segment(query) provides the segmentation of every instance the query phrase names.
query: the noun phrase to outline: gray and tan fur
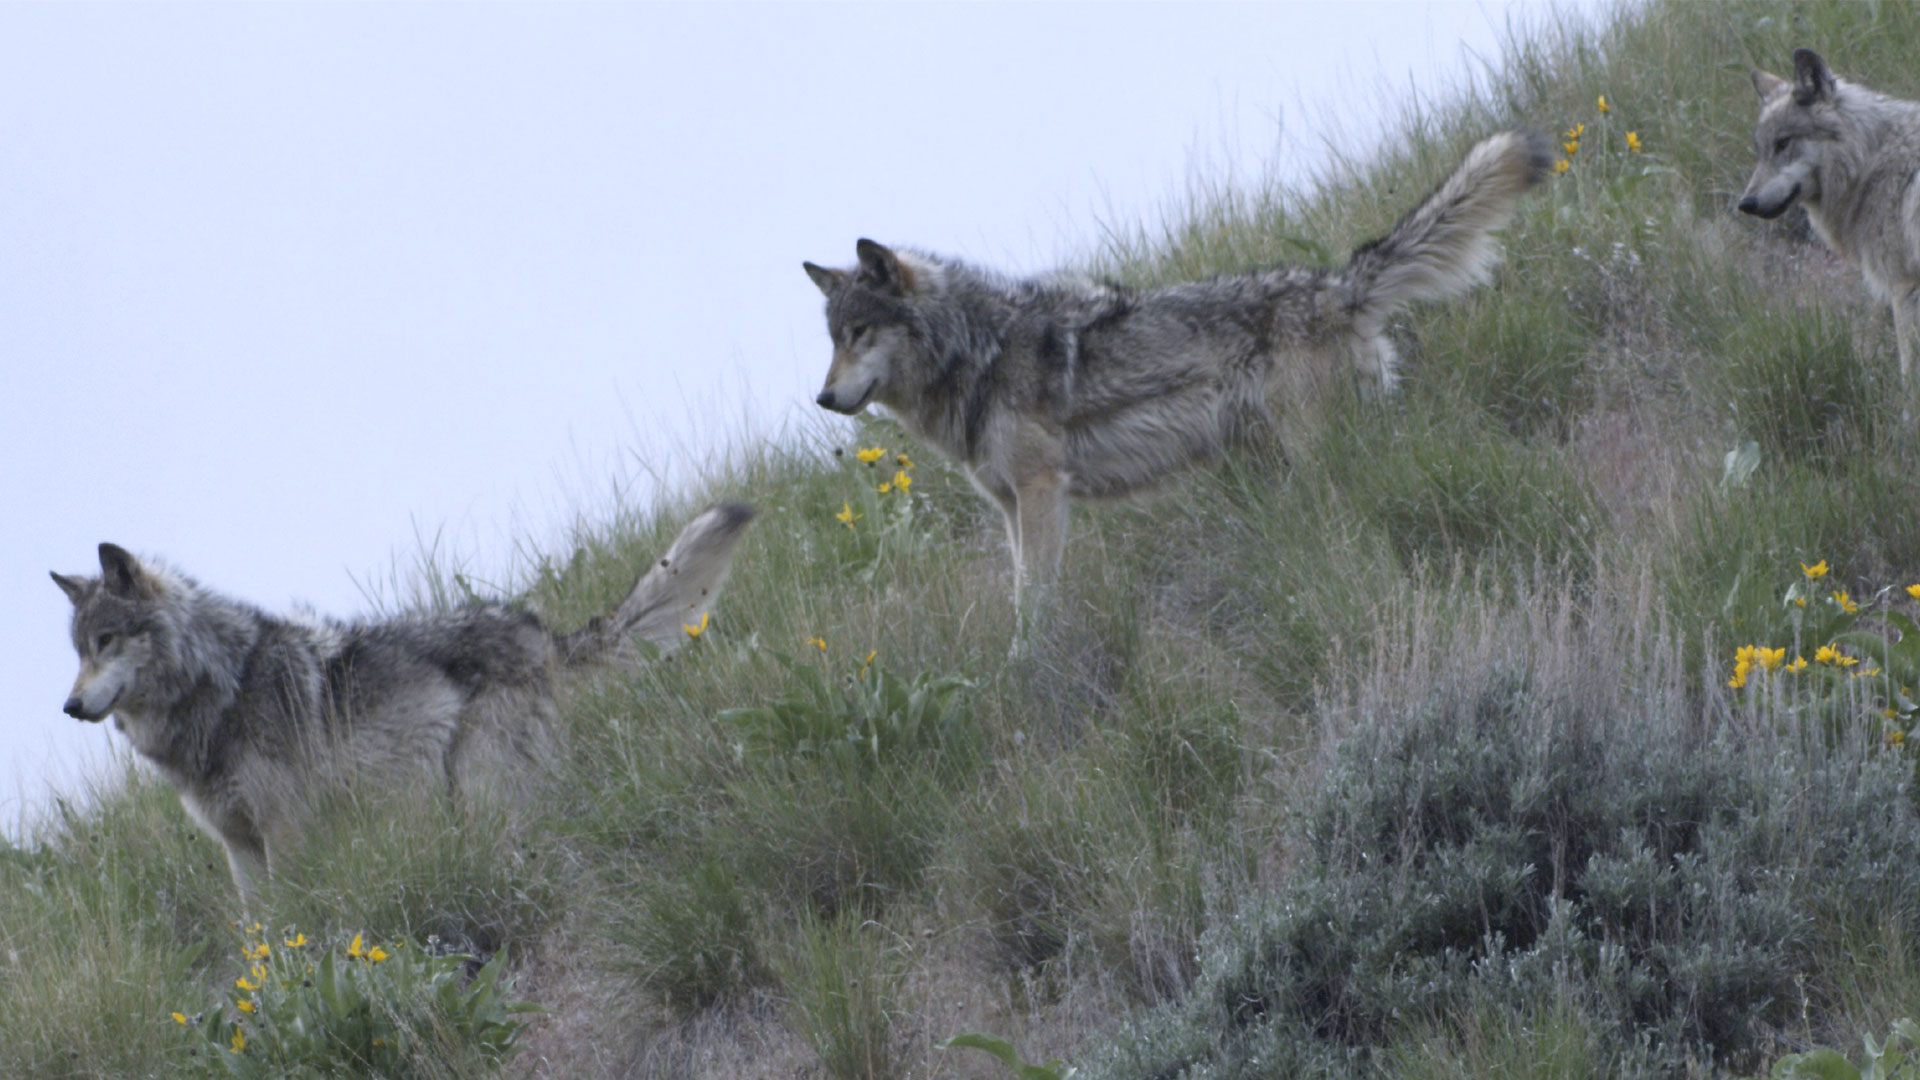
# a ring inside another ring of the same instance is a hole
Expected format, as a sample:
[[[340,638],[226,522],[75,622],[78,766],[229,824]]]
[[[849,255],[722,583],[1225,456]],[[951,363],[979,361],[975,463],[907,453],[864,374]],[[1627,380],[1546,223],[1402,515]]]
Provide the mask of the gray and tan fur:
[[[1396,351],[1384,328],[1389,318],[1412,302],[1453,297],[1486,280],[1500,253],[1491,235],[1510,221],[1520,197],[1543,177],[1550,159],[1543,139],[1508,131],[1476,144],[1455,172],[1383,237],[1357,249],[1343,268],[1280,268],[1139,292],[1062,275],[1016,281],[946,258],[858,241],[858,265],[845,271],[803,264],[824,295],[834,356],[817,404],[848,415],[879,403],[920,436],[964,465],[976,487],[1003,510],[1016,568],[1016,607],[1024,581],[1052,576],[1063,553],[1068,497],[1120,497],[1219,454],[1224,446],[1248,436],[1277,437],[1284,449],[1295,421],[1318,410],[1318,395],[1357,372],[1388,393],[1395,388]]]
[[[132,744],[175,787],[189,815],[223,844],[242,898],[251,898],[274,853],[295,842],[325,793],[353,780],[399,789],[445,791],[463,800],[520,792],[553,758],[558,737],[556,675],[618,655],[632,635],[667,647],[685,639],[682,623],[698,623],[725,580],[734,548],[754,513],[749,507],[722,504],[696,517],[614,611],[574,633],[552,634],[535,614],[492,604],[378,620],[339,622],[275,616],[202,587],[190,579],[111,544],[99,545],[100,577],[51,576],[74,604],[70,633],[81,667],[64,709],[75,718],[98,722],[110,714]]]
[[[1920,302],[1920,129],[1920,102],[1897,99],[1835,77],[1820,56],[1809,49],[1795,50],[1792,81],[1756,69],[1751,78],[1762,103],[1755,134],[1758,163],[1737,207],[1744,213],[1774,219],[1796,204],[1805,208],[1811,227],[1831,249],[1859,265],[1870,291],[1892,307],[1902,383],[1912,389],[1910,372],[1917,347],[1916,302]]]

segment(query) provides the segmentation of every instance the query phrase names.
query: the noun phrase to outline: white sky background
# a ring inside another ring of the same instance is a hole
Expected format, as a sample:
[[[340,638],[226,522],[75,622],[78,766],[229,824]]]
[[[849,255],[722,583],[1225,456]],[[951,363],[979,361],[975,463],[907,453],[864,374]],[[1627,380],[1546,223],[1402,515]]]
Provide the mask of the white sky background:
[[[857,236],[953,253],[1008,270],[1041,271],[1095,251],[1103,221],[1127,228],[1176,203],[1190,174],[1307,176],[1326,140],[1365,148],[1385,96],[1440,92],[1497,52],[1505,22],[1546,13],[1514,1],[1313,3],[1253,6],[82,6],[0,5],[0,582],[0,829],[9,829],[125,740],[60,713],[77,664],[66,634],[69,605],[46,571],[95,572],[101,539],[159,557],[220,591],[278,612],[298,603],[340,617],[368,610],[357,581],[382,580],[427,537],[506,578],[517,540],[551,549],[575,515],[594,517],[617,487],[644,500],[654,472],[695,466],[725,440],[807,414],[829,356],[820,298],[799,263],[849,264]]]

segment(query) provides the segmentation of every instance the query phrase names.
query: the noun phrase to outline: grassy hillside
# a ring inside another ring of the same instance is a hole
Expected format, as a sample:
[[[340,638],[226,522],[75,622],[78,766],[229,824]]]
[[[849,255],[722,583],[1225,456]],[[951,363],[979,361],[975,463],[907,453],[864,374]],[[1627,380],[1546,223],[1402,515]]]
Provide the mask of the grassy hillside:
[[[1792,216],[1767,224],[1731,211],[1751,164],[1749,64],[1785,69],[1794,46],[1817,47],[1842,74],[1919,97],[1920,9],[1903,4],[1664,4],[1624,11],[1596,32],[1550,31],[1512,43],[1497,90],[1406,118],[1399,141],[1309,191],[1203,190],[1165,232],[1122,235],[1088,260],[1099,272],[1141,284],[1330,258],[1379,233],[1491,129],[1585,130],[1565,172],[1525,202],[1492,287],[1401,320],[1406,388],[1391,404],[1346,403],[1312,425],[1285,463],[1249,454],[1132,502],[1076,509],[1057,621],[1024,659],[1009,662],[1010,589],[998,518],[944,462],[881,422],[735,451],[722,474],[658,514],[617,514],[538,567],[518,595],[567,627],[607,609],[699,503],[726,496],[763,506],[711,628],[672,660],[572,687],[570,758],[536,808],[512,821],[358,794],[341,805],[243,920],[220,856],[161,783],[132,771],[0,858],[0,1075],[161,1076],[246,1069],[291,1044],[294,1012],[360,1025],[353,1048],[312,1051],[378,1075],[984,1077],[1005,1074],[987,1054],[935,1044],[977,1030],[1099,1078],[1744,1076],[1815,1044],[1847,1048],[1920,1010],[1920,821],[1914,806],[1913,656],[1872,644],[1916,610],[1904,587],[1920,581],[1920,443],[1901,417],[1890,318]],[[486,1051],[511,1015],[427,957],[448,949],[504,956],[504,997],[544,1006],[504,1066]],[[298,967],[338,962],[365,993],[315,1007]],[[910,490],[879,492],[899,453],[913,461]],[[380,966],[347,954],[356,934],[388,950]],[[267,976],[256,1015],[226,1005]],[[1814,660],[1834,640],[1855,666]]]

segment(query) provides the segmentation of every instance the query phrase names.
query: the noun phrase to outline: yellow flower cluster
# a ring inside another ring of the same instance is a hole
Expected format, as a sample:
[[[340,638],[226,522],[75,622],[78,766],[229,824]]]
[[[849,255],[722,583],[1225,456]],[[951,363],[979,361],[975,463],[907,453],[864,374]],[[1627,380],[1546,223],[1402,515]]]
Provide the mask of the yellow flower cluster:
[[[683,629],[690,639],[698,639],[707,631],[710,621],[710,613],[703,612],[698,624],[683,624]],[[356,936],[356,945],[360,939]]]
[[[1582,122],[1577,122],[1561,134],[1561,146],[1565,156],[1554,161],[1552,167],[1555,175],[1563,175],[1571,170],[1573,158],[1578,154],[1588,127]],[[1634,154],[1644,153],[1644,144],[1636,131],[1626,131],[1624,141],[1627,151]],[[1604,117],[1613,111],[1604,93],[1596,98],[1597,112]]]
[[[1729,687],[1739,689],[1746,686],[1752,669],[1756,666],[1767,672],[1778,670],[1783,666],[1785,659],[1785,647],[1772,649],[1749,644],[1741,647],[1736,651],[1734,672],[1728,683]],[[1805,666],[1805,660],[1797,657],[1794,665],[1786,665],[1788,670],[1797,671]]]
[[[235,979],[234,985],[239,992],[230,1002],[242,1017],[259,1017],[263,1005],[256,994],[267,986],[270,974],[266,962],[272,954],[272,947],[267,940],[249,941],[243,939],[240,952],[248,966],[246,973]],[[362,934],[356,933],[348,948],[348,955],[370,965],[386,961],[392,954],[378,945],[368,947]],[[301,949],[310,944],[305,934],[290,929],[281,941],[289,952],[283,964],[292,961],[291,950]],[[246,1052],[247,1040],[244,1029],[237,1021],[227,1050],[236,1055]],[[174,1023],[184,1026],[199,1025],[202,1015],[189,1016],[176,1010],[169,1014]],[[248,937],[262,934],[263,928],[257,921],[242,932]],[[241,923],[233,922],[233,929],[241,931]],[[291,981],[282,981],[283,988],[292,986]],[[314,969],[310,963],[306,969],[310,974]]]
[[[875,489],[878,494],[898,493],[904,495],[910,494],[913,479],[910,471],[916,465],[906,452],[892,454],[897,467],[890,478],[880,481]],[[872,467],[888,456],[890,450],[881,446],[856,448],[853,456],[863,464]],[[833,516],[851,531],[857,531],[855,522],[865,515],[855,512],[849,501],[844,501],[841,510]]]
[[[356,959],[361,959],[371,963],[377,963],[382,962],[389,957],[388,953],[377,945],[369,949],[364,947],[363,937],[360,933],[356,933],[348,949],[348,955]]]
[[[1814,658],[1815,662],[1832,666],[1843,669],[1851,668],[1860,662],[1858,658],[1845,655],[1835,644],[1831,643],[1818,649]]]

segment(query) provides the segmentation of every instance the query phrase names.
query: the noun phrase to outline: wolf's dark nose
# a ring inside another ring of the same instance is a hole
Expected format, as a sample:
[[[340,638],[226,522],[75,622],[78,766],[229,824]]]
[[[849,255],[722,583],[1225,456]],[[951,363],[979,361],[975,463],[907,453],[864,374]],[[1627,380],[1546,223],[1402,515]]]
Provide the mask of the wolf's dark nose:
[[[816,398],[816,402],[820,407],[831,409],[834,407],[834,398],[831,391],[823,390]]]
[[[1757,199],[1753,196],[1746,196],[1737,205],[1737,209],[1742,212],[1752,215],[1758,213],[1758,204]]]
[[[76,695],[68,698],[64,704],[63,711],[70,716],[77,718],[85,719],[84,709],[81,699]]]

